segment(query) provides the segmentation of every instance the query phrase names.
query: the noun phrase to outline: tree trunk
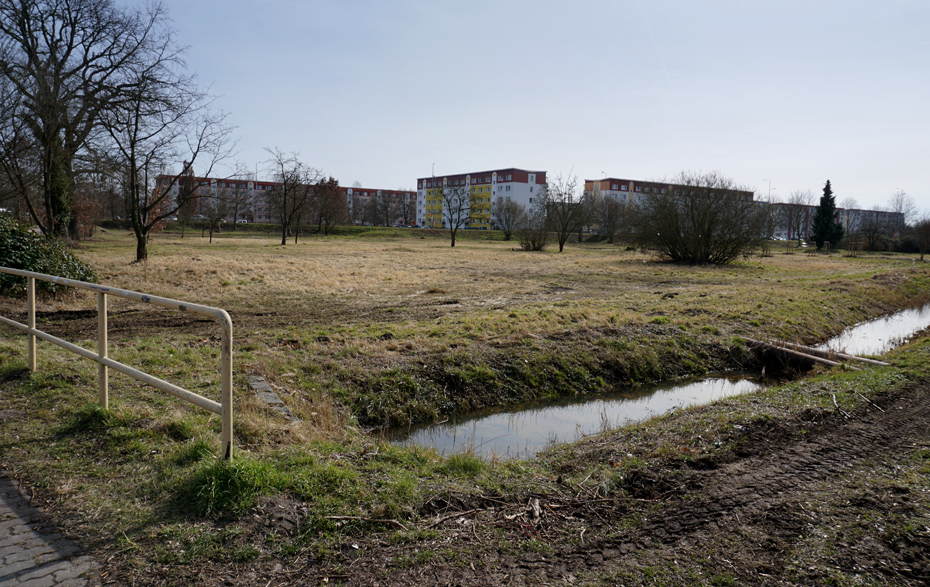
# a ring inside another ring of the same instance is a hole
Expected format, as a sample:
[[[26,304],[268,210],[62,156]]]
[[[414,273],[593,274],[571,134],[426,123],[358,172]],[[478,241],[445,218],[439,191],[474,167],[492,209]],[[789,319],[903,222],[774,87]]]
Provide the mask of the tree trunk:
[[[147,260],[147,235],[137,235],[136,262],[139,262]]]

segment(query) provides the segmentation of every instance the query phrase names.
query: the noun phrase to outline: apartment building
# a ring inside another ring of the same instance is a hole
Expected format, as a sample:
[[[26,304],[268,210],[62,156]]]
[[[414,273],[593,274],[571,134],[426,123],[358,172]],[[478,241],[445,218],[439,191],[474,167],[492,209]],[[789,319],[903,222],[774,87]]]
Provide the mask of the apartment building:
[[[468,195],[467,218],[463,226],[470,229],[489,230],[498,228],[493,208],[497,201],[514,201],[528,207],[539,197],[546,184],[546,171],[533,171],[515,168],[505,168],[496,170],[418,178],[417,183],[417,198],[416,217],[418,226],[438,228],[447,227],[449,210],[443,197],[444,187],[463,191]]]
[[[404,190],[393,190],[359,187],[343,187],[342,190],[346,198],[350,223],[358,225],[376,225],[409,226],[417,224],[416,215],[417,192]]]
[[[862,233],[877,233],[892,237],[896,236],[905,226],[904,213],[879,210],[871,210],[836,208],[835,220],[843,226],[845,235],[850,236]],[[808,205],[784,203],[772,203],[771,205],[774,221],[774,238],[786,240],[807,240],[811,237],[814,217],[818,205]]]
[[[595,192],[603,196],[622,203],[640,203],[648,196],[652,194],[670,194],[678,196],[684,196],[694,191],[693,187],[666,183],[616,178],[610,177],[598,180],[585,180],[584,192],[587,196]],[[752,201],[754,196],[753,192],[744,190],[725,190],[725,194],[734,195],[745,201]]]
[[[170,183],[173,197],[177,197],[183,182],[198,193],[198,208],[193,214],[209,215],[209,207],[221,201],[224,221],[230,222],[243,221],[259,223],[278,223],[279,219],[271,194],[277,188],[283,186],[279,182],[259,181],[252,179],[189,177],[176,181],[174,176],[161,175],[156,180],[158,189],[166,189]],[[357,224],[386,224],[395,225],[412,224],[417,193],[412,191],[358,187],[339,187],[345,199],[348,215],[347,222]]]

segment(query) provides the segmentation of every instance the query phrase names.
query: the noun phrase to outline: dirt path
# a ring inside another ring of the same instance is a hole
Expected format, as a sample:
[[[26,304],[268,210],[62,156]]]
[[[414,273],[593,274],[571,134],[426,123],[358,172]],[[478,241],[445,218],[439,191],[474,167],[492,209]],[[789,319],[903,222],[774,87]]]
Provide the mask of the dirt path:
[[[507,516],[528,497],[500,496],[471,502],[446,500],[448,513],[464,512],[437,525],[441,530],[436,538],[397,545],[373,537],[346,543],[330,555],[253,563],[247,567],[203,569],[204,584],[246,585],[258,580],[275,585],[335,584],[358,585],[452,585],[655,584],[771,585],[824,584],[836,574],[887,585],[925,585],[930,579],[930,514],[927,486],[916,487],[911,476],[915,454],[930,447],[930,391],[925,386],[905,389],[847,416],[826,412],[809,413],[789,422],[765,423],[744,430],[737,454],[715,468],[657,468],[635,475],[624,482],[637,499],[603,499],[567,504],[540,494],[542,517],[533,525],[527,516]],[[930,469],[925,463],[919,474],[925,482]],[[436,519],[448,515],[444,510],[435,512]]]

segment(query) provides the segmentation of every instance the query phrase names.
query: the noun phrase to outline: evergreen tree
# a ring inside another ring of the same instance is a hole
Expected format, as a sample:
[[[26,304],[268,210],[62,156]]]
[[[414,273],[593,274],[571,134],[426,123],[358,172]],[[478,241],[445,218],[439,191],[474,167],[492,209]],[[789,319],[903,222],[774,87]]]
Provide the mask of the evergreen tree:
[[[828,179],[823,190],[823,194],[817,207],[812,222],[812,227],[813,237],[816,243],[817,249],[823,249],[825,241],[831,243],[831,246],[837,246],[843,236],[844,230],[842,224],[836,220],[836,209],[835,198],[832,192],[830,181]]]

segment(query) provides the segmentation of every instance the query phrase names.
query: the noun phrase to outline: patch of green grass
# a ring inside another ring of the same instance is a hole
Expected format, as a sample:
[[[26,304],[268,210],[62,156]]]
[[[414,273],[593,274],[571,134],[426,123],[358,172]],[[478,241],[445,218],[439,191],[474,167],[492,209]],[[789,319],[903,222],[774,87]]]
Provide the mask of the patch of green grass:
[[[202,516],[233,514],[241,515],[254,506],[258,496],[281,492],[289,487],[288,479],[269,463],[246,457],[240,457],[233,461],[216,458],[204,461],[180,482],[176,490],[175,501],[179,510]]]

